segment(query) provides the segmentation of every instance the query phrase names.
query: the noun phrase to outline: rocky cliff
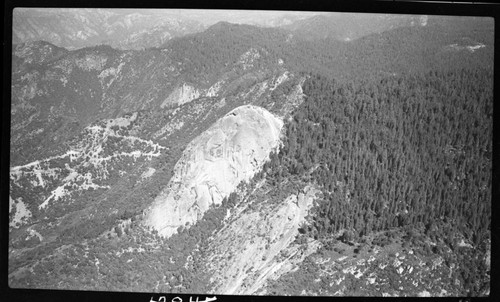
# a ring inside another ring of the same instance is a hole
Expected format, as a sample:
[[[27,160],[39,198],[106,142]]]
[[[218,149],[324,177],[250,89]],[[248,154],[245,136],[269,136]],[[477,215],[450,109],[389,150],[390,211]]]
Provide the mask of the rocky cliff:
[[[230,213],[226,226],[214,235],[208,250],[208,260],[209,266],[213,273],[212,281],[214,285],[212,291],[216,293],[233,294],[261,294],[268,280],[276,280],[282,275],[296,269],[306,256],[316,251],[321,245],[317,240],[310,240],[306,245],[298,244],[295,240],[299,232],[300,225],[305,222],[308,212],[320,191],[312,186],[307,186],[297,194],[292,194],[283,200],[277,202],[268,200],[255,204],[255,198],[252,194]]]
[[[178,227],[196,222],[212,204],[220,204],[224,198],[234,191],[239,183],[250,179],[261,167],[268,158],[269,153],[279,145],[279,137],[283,122],[265,109],[251,105],[247,105],[236,108],[227,114],[189,144],[175,167],[174,175],[164,191],[156,198],[145,219],[146,224],[153,227],[163,236],[169,236],[176,232]]]

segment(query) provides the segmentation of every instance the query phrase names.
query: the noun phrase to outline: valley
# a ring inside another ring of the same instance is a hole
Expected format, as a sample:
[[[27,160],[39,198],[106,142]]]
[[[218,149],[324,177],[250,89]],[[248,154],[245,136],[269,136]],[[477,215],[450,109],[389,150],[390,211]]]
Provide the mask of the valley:
[[[51,23],[29,10],[19,10],[14,25],[12,60],[9,196],[8,280],[10,288],[127,292],[216,294],[220,295],[453,297],[490,295],[493,107],[493,20],[489,18],[396,15],[326,14],[276,14],[275,19],[230,23],[226,21],[197,23],[186,17],[134,14],[103,11],[90,17],[90,11],[64,10]],[[374,25],[368,30],[352,24],[353,20]],[[81,21],[71,23],[75,28],[61,27],[77,16]],[[33,31],[35,19],[45,31]],[[329,29],[321,36],[317,28]]]

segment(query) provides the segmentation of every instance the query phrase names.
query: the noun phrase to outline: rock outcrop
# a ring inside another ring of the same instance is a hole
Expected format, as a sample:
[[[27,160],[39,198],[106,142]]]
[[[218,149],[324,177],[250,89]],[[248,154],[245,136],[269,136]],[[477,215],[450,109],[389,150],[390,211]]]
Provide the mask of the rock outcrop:
[[[322,245],[317,241],[311,239],[305,246],[294,241],[299,233],[299,229],[320,190],[307,185],[300,194],[292,194],[282,202],[262,202],[259,209],[248,209],[239,214],[233,215],[226,227],[214,235],[208,250],[208,262],[212,276],[213,287],[211,291],[215,294],[252,295],[259,294],[265,294],[265,286],[268,280],[275,280],[284,274],[293,270],[309,255],[315,252]],[[245,207],[251,202],[247,202],[241,206]]]
[[[189,85],[184,83],[182,86],[178,87],[165,99],[161,105],[161,108],[165,107],[169,105],[173,105],[178,106],[191,101],[199,97],[200,96],[200,92],[195,88]]]
[[[241,181],[248,180],[259,170],[268,158],[270,152],[278,147],[280,133],[283,123],[280,119],[261,107],[247,105],[236,108],[227,114],[189,144],[174,169],[174,175],[164,191],[157,197],[148,211],[145,220],[146,225],[152,226],[162,235],[168,237],[175,233],[178,227],[197,221],[212,204],[220,204],[224,198],[232,192]]]

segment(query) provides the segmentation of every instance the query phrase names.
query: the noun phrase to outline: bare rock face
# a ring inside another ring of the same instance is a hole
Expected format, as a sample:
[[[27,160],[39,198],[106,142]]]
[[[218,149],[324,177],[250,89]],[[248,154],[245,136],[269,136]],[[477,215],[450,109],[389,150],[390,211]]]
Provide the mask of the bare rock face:
[[[276,280],[282,275],[293,270],[309,255],[315,252],[322,245],[317,241],[310,239],[305,246],[293,241],[299,233],[299,228],[305,219],[317,195],[320,191],[312,186],[307,186],[298,194],[292,194],[281,202],[261,202],[261,209],[246,209],[238,214],[239,209],[235,209],[227,225],[221,230],[215,234],[207,251],[210,275],[213,286],[211,292],[218,294],[247,295],[266,294],[265,286],[269,280]],[[253,201],[248,200],[241,205],[245,207]]]
[[[189,85],[184,83],[182,86],[176,88],[164,101],[161,105],[161,108],[164,108],[165,106],[172,105],[181,105],[199,97],[200,96],[200,92],[195,88]]]
[[[256,106],[246,105],[237,108],[227,114],[189,144],[174,169],[174,175],[164,191],[156,199],[146,215],[145,221],[146,225],[152,226],[162,235],[168,237],[175,233],[178,227],[184,226],[188,223],[192,224],[206,212],[211,204],[220,204],[224,198],[232,192],[241,181],[250,179],[254,174],[260,170],[272,150],[276,149],[279,143],[279,137],[283,122],[265,109]]]

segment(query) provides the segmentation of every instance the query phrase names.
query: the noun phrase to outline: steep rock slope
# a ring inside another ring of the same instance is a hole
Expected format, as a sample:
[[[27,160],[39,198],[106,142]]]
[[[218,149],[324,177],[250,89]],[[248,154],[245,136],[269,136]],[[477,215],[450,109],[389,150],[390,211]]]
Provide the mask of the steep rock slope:
[[[295,241],[300,225],[305,222],[305,218],[314,201],[319,190],[311,186],[307,186],[296,194],[292,194],[283,200],[276,202],[268,199],[262,202],[257,202],[252,194],[248,195],[242,203],[228,214],[226,226],[214,235],[208,249],[208,262],[213,274],[212,281],[214,285],[212,291],[216,293],[233,294],[258,294],[269,280],[275,280],[285,273],[292,271],[307,256],[315,251],[320,247],[320,243],[312,239],[305,247]],[[256,190],[260,189],[258,184]]]
[[[144,110],[113,119],[105,119],[85,127],[78,135],[66,140],[66,144],[55,145],[51,156],[39,155],[36,161],[23,162],[11,166],[10,200],[9,267],[11,285],[17,287],[33,286],[46,288],[125,289],[126,284],[113,279],[113,287],[105,287],[97,280],[91,280],[90,284],[81,287],[82,272],[80,267],[71,266],[72,274],[67,281],[44,277],[50,270],[37,270],[34,275],[29,273],[30,269],[67,261],[56,256],[60,246],[69,245],[69,250],[78,249],[73,242],[87,242],[92,253],[99,249],[95,246],[99,240],[101,248],[114,250],[107,236],[120,236],[120,232],[112,230],[120,223],[142,218],[142,213],[163,190],[172,176],[174,168],[187,144],[202,133],[220,118],[238,106],[253,104],[264,107],[274,114],[284,117],[303,100],[301,85],[304,79],[289,73],[288,79],[272,90],[283,71],[272,74],[262,74],[256,83],[245,84],[242,79],[228,80],[229,87],[235,81],[240,81],[238,93],[230,92],[223,83],[220,89],[211,89],[215,97],[197,99],[175,108],[166,108],[162,110]],[[99,256],[99,262],[119,261],[119,267],[130,264],[111,251],[109,261]],[[152,291],[155,285],[141,285],[134,289]],[[117,237],[120,244],[129,246],[130,242]],[[286,94],[280,91],[284,85],[291,88]]]
[[[187,223],[193,223],[213,204],[220,204],[223,198],[231,193],[236,187],[240,181],[250,179],[260,168],[268,157],[269,153],[278,146],[280,132],[283,122],[263,108],[247,105],[235,109],[222,118],[201,135],[190,143],[175,167],[174,174],[167,188],[155,201],[146,218],[146,224],[151,226],[158,230],[161,235],[168,236],[172,235],[178,227],[183,226]]]
[[[164,189],[173,175],[175,163],[179,160],[188,143],[205,131],[221,117],[237,107],[250,104],[261,107],[283,118],[303,100],[302,86],[304,78],[288,68],[287,61],[271,55],[265,47],[253,45],[251,39],[245,40],[238,49],[228,49],[227,56],[211,61],[210,68],[204,73],[178,54],[184,54],[192,60],[206,61],[206,56],[188,51],[194,46],[190,42],[180,48],[175,45],[194,39],[186,37],[171,42],[166,48],[137,51],[120,51],[104,46],[69,51],[45,42],[27,43],[13,47],[11,142],[11,163],[9,197],[9,284],[13,287],[71,288],[100,289],[130,289],[129,285],[117,280],[112,287],[103,287],[99,280],[88,278],[91,283],[82,286],[81,277],[86,275],[78,265],[65,268],[75,274],[61,274],[67,281],[46,277],[46,273],[55,276],[51,269],[39,269],[45,265],[60,267],[59,248],[78,249],[74,243],[87,243],[92,254],[97,251],[96,242],[101,242],[104,249],[115,250],[108,238],[113,236],[121,244],[131,244],[121,238],[130,219],[142,221],[142,214]],[[227,25],[211,31],[220,35],[221,42],[231,26]],[[112,261],[119,261],[121,269],[128,264],[117,254],[109,252]],[[220,46],[201,47],[212,54],[220,52]],[[155,286],[142,283],[135,290],[153,290]],[[131,230],[141,232],[143,226],[127,227],[130,237]],[[95,262],[106,263],[105,259],[99,256]],[[240,32],[253,30],[244,26]],[[30,269],[36,267],[36,272],[32,274]]]

